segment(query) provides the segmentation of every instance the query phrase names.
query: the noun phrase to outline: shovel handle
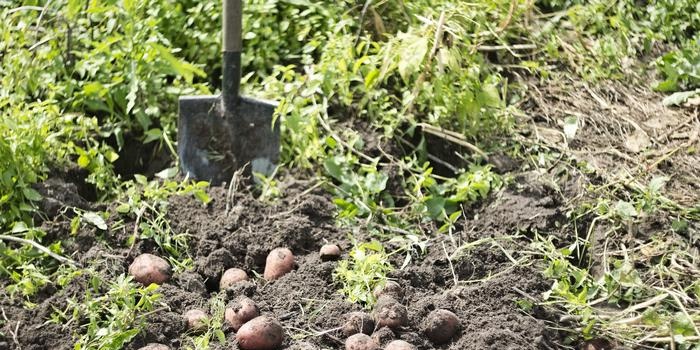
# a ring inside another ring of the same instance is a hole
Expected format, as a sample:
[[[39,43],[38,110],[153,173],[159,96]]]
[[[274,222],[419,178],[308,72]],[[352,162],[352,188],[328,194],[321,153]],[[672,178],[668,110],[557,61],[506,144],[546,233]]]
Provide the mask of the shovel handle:
[[[241,36],[242,26],[242,0],[223,0],[222,32],[223,40],[223,62],[222,97],[224,110],[230,110],[237,104],[240,85],[242,40]]]
[[[241,37],[242,27],[242,0],[223,0],[223,20],[222,18],[223,26],[222,30],[223,32],[223,52],[241,52],[242,48],[242,41]]]

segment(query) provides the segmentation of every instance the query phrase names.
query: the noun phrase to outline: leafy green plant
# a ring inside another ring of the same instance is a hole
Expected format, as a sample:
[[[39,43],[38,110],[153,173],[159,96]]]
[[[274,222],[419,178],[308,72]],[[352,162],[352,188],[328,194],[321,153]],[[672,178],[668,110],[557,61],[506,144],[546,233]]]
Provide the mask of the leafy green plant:
[[[77,322],[85,327],[84,333],[77,335],[74,349],[78,350],[89,349],[120,349],[138,334],[146,325],[145,321],[147,316],[159,302],[160,295],[156,293],[158,286],[154,284],[146,287],[137,286],[130,277],[123,275],[118,276],[113,282],[102,281],[100,276],[96,273],[92,273],[90,279],[90,287],[86,293],[83,300],[71,300],[66,310],[54,313],[50,322],[61,324],[68,322]],[[107,289],[102,291],[103,283],[107,283]]]
[[[333,275],[335,280],[342,284],[342,289],[339,291],[346,296],[349,301],[360,303],[370,309],[374,304],[377,301],[372,292],[378,286],[380,286],[387,281],[387,273],[393,270],[382,245],[376,241],[356,245],[349,254],[350,259],[340,261]]]

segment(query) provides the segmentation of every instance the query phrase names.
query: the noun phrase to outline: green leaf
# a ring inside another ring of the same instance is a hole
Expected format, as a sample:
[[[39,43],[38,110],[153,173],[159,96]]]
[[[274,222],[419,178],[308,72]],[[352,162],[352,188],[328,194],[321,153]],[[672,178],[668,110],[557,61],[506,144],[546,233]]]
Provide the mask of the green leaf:
[[[103,218],[98,214],[94,212],[84,212],[86,213],[82,214],[82,219],[91,224],[95,226],[101,230],[107,230],[107,225]]]
[[[663,106],[677,106],[681,105],[691,98],[696,96],[700,96],[700,89],[697,90],[678,92],[672,94],[672,95],[668,96],[663,99]]]
[[[90,163],[90,159],[89,158],[86,154],[81,154],[83,155],[80,155],[77,162],[78,166],[82,168],[86,168],[88,167]]]
[[[617,214],[621,216],[623,218],[627,219],[638,216],[638,213],[635,207],[629,202],[621,200],[617,202],[616,207],[615,209]]]
[[[401,47],[398,54],[398,71],[404,81],[408,82],[410,76],[417,72],[420,68],[423,61],[428,50],[428,38],[424,36],[420,36],[404,33],[400,33],[396,36],[401,40]]]
[[[174,177],[178,172],[178,168],[176,167],[170,167],[172,168],[167,168],[155,174],[156,177],[163,179],[170,179]]]
[[[155,43],[151,43],[151,46],[156,49],[161,57],[168,63],[170,68],[177,74],[185,78],[186,82],[191,85],[194,75],[201,77],[205,77],[206,73],[193,65],[178,59],[166,48],[163,46]]]
[[[198,190],[194,192],[194,196],[203,203],[206,204],[208,204],[211,200],[210,196],[208,195],[206,191],[202,190]]]
[[[39,201],[43,198],[42,197],[37,191],[31,188],[26,187],[22,189],[25,198],[26,198],[32,201]]]

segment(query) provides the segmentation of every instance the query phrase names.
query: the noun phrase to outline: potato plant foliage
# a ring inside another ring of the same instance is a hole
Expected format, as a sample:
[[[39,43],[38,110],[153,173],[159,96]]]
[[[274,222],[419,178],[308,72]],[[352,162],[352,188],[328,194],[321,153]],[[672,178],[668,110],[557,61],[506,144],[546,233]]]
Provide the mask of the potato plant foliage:
[[[387,252],[381,241],[359,242],[333,273],[340,292],[353,302],[371,306],[375,301],[371,291],[396,267],[389,262],[392,254],[405,254],[405,265],[425,253],[430,234],[450,234],[465,210],[500,190],[508,181],[487,164],[489,153],[521,149],[516,134],[520,107],[528,91],[519,78],[541,80],[570,75],[592,82],[621,78],[643,69],[657,69],[660,79],[647,88],[671,94],[670,104],[679,104],[700,94],[700,2],[693,0],[636,1],[522,0],[311,1],[307,0],[245,0],[243,20],[243,89],[247,93],[280,101],[275,117],[282,130],[281,167],[317,177],[337,207],[337,224],[344,228],[367,227],[373,236],[404,245],[397,251]],[[0,278],[7,279],[7,293],[32,308],[35,295],[48,286],[61,289],[76,278],[88,276],[89,292],[73,299],[66,310],[56,310],[50,323],[80,323],[74,349],[120,349],[144,328],[143,314],[152,311],[159,300],[156,286],[138,286],[122,275],[110,282],[91,269],[66,266],[30,243],[39,244],[54,254],[64,254],[61,238],[47,239],[40,226],[42,196],[36,185],[69,169],[79,172],[97,205],[116,203],[116,216],[68,208],[59,215],[71,215],[71,235],[96,226],[98,234],[123,229],[126,221],[139,222],[133,236],[122,243],[124,249],[138,240],[152,240],[176,272],[191,269],[186,232],[173,232],[166,216],[170,196],[191,195],[208,204],[207,182],[177,181],[176,131],[178,95],[216,93],[220,85],[221,1],[115,0],[0,0],[0,232],[13,240],[0,239]],[[591,242],[560,248],[546,238],[535,236],[529,249],[544,262],[544,273],[555,283],[545,297],[580,321],[571,338],[591,339],[601,334],[633,342],[644,337],[636,328],[617,328],[595,313],[590,304],[596,300],[632,305],[664,294],[645,285],[632,259],[614,259],[603,279],[594,279],[585,264],[573,264],[573,253]],[[677,216],[673,229],[681,230],[698,217],[698,210],[676,206],[661,196],[662,179],[646,187],[602,197],[581,212],[618,227],[629,225],[640,215],[666,210]],[[640,320],[669,334],[680,349],[692,349],[699,312],[665,299],[660,307]],[[120,176],[115,165],[131,142],[167,155],[169,164],[150,178],[139,174]],[[206,349],[210,340],[225,341],[221,324],[213,323],[208,331],[185,346]],[[280,195],[274,177],[261,179],[261,199],[273,201]],[[700,283],[681,282],[679,288],[698,299]],[[378,145],[395,145],[389,151],[368,142],[362,130],[379,135]],[[448,144],[449,152],[429,152],[434,143]],[[660,268],[659,275],[673,281],[674,274]],[[420,225],[435,225],[436,230],[426,235]]]

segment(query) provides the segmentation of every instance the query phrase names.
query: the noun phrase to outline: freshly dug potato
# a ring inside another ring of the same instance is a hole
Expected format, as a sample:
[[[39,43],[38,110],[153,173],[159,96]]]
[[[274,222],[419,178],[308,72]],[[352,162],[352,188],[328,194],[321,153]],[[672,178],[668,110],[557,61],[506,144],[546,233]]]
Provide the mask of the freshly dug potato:
[[[394,281],[387,281],[384,285],[378,286],[373,290],[373,293],[376,298],[380,298],[380,297],[385,295],[390,296],[395,299],[399,301],[403,299],[404,295],[404,291],[402,287],[398,283]]]
[[[377,328],[386,327],[393,329],[397,329],[407,324],[408,320],[407,309],[393,298],[388,296],[382,296],[377,301],[374,308],[373,314]]]
[[[337,260],[339,259],[341,255],[341,251],[338,245],[332,244],[328,244],[323,246],[320,248],[320,259],[323,261],[328,261]]]
[[[382,327],[377,330],[375,330],[371,337],[377,344],[382,345],[388,343],[394,339],[395,338],[395,334],[394,333],[390,328],[386,327]]]
[[[220,285],[219,283],[220,290],[224,290],[235,283],[243,281],[248,280],[248,275],[244,270],[237,268],[230,268],[225,271],[222,276],[220,280]]]
[[[246,350],[273,350],[279,348],[283,341],[283,329],[281,325],[277,320],[264,316],[259,316],[247,322],[240,328],[236,334],[236,339],[241,349]]]
[[[149,285],[152,283],[161,284],[167,281],[171,278],[172,272],[171,268],[167,261],[164,259],[154,255],[146,253],[137,256],[129,267],[129,274],[133,276],[134,280],[144,285]]]
[[[294,254],[287,248],[275,248],[267,256],[263,277],[268,281],[277,279],[294,269]]]
[[[225,320],[230,324],[234,331],[238,331],[243,324],[259,316],[259,310],[254,301],[246,297],[240,297],[235,301],[231,307],[226,308],[225,313]]]
[[[205,322],[208,317],[207,313],[201,310],[197,309],[193,309],[188,311],[183,315],[187,323],[187,329],[193,331],[200,331],[206,329],[206,322]]]
[[[431,312],[427,317],[424,329],[425,335],[434,343],[438,345],[448,343],[456,333],[460,326],[458,317],[450,311],[442,309],[438,309]]]
[[[372,334],[375,326],[375,322],[370,315],[364,312],[352,312],[345,315],[345,322],[342,328],[342,332],[345,337],[349,337],[355,334],[359,333],[363,333],[368,335]]]
[[[171,349],[167,346],[163,344],[155,343],[150,343],[145,346],[138,349],[139,350],[169,350]]]
[[[363,333],[358,333],[347,338],[345,342],[345,350],[379,350],[379,345],[369,336]]]
[[[385,350],[416,350],[416,347],[409,343],[405,341],[401,340],[394,340],[385,347]]]

